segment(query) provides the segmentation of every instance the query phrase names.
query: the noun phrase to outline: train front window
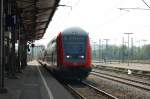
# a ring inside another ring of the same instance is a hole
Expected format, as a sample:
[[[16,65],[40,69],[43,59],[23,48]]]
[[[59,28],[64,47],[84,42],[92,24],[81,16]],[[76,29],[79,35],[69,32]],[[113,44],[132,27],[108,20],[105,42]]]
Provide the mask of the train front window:
[[[85,58],[86,44],[86,36],[78,36],[68,35],[70,36],[66,35],[68,36],[63,36],[63,44],[65,56],[65,59],[71,61],[75,61],[84,60]]]

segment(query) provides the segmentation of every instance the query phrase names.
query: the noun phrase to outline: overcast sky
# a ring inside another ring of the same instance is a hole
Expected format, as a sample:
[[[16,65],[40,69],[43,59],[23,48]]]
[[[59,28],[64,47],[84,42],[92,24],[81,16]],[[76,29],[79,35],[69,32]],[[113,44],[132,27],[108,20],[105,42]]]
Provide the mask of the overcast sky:
[[[150,43],[150,32],[150,11],[148,5],[150,6],[150,0],[145,0],[145,4],[142,0],[61,0],[60,5],[65,5],[70,6],[72,7],[67,7],[59,6],[51,22],[50,23],[48,28],[42,40],[39,41],[38,44],[43,44],[45,45],[54,37],[60,32],[69,27],[76,26],[80,27],[89,32],[90,37],[92,42],[98,42],[99,39],[103,40],[104,39],[110,39],[109,43],[114,44],[121,44],[123,36],[125,39],[126,42],[127,40],[127,35],[123,34],[125,33],[134,33],[129,37],[134,39],[134,42],[137,46],[138,42],[136,41],[141,40],[141,45],[144,44],[143,42],[142,44],[142,40],[149,40],[145,43]],[[131,9],[127,9],[121,10],[118,8],[138,8],[147,9],[145,10]]]

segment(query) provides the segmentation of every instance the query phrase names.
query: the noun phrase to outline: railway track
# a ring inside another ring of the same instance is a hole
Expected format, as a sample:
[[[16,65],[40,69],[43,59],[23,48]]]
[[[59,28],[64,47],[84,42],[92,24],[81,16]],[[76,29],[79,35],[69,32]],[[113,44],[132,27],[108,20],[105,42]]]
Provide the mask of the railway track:
[[[60,80],[61,83],[65,86],[67,86],[67,90],[69,88],[74,95],[80,99],[118,99],[118,98],[104,91],[99,89],[92,85],[84,81],[80,82],[80,84],[73,85],[75,84],[71,85],[73,84],[67,84],[69,83]],[[40,61],[39,63],[43,65]],[[45,66],[44,68],[46,68]]]
[[[104,91],[99,89],[92,85],[84,81],[81,82],[81,83],[77,85],[67,84],[67,85],[69,88],[70,89],[74,92],[72,93],[75,94],[78,98],[83,99],[118,99],[118,98]]]
[[[123,68],[117,67],[106,66],[100,65],[94,65],[96,63],[92,63],[94,64],[92,65],[96,67],[93,68],[98,69],[102,69],[108,71],[113,71],[123,73],[128,74],[128,70],[131,70],[132,71],[132,75],[135,75],[141,77],[150,77],[150,75],[149,71],[138,70],[134,69]]]
[[[132,79],[125,78],[121,77],[108,74],[97,72],[99,71],[92,71],[91,74],[99,77],[111,80],[121,83],[135,87],[140,89],[145,90],[149,92],[150,92],[150,83],[136,80]]]

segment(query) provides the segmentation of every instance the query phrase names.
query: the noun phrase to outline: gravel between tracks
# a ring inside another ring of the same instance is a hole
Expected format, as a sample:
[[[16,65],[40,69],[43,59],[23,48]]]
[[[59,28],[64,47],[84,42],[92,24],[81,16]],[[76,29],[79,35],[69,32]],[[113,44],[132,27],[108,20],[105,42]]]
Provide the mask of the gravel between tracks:
[[[120,99],[150,99],[150,92],[147,92],[134,87],[123,84],[113,81],[97,77],[98,76],[91,75],[88,77],[88,81],[89,80],[95,83],[97,88],[99,88],[119,98]]]
[[[118,72],[118,73],[111,71],[103,70],[95,69],[93,70],[101,73],[117,76],[120,77],[134,80],[138,81],[147,82],[145,83],[150,83],[150,77],[146,76],[148,77],[143,76],[142,78],[142,76],[138,76],[130,74],[131,75],[127,74],[121,73]]]
[[[88,99],[108,99],[108,98],[100,94],[94,90],[86,86],[74,86],[75,89],[79,91],[78,92],[82,94],[82,95]]]

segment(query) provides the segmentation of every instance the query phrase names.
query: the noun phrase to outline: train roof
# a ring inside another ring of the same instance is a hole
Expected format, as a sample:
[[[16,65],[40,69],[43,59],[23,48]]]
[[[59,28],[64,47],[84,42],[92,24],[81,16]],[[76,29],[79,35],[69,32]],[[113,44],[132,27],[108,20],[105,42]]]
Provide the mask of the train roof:
[[[63,35],[74,34],[87,35],[88,35],[88,32],[87,32],[81,28],[79,27],[70,27],[72,28],[68,28],[62,31],[61,34]]]

